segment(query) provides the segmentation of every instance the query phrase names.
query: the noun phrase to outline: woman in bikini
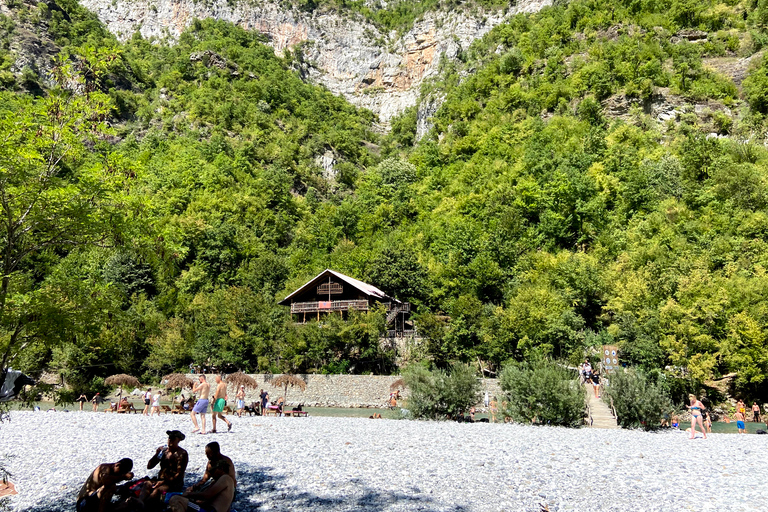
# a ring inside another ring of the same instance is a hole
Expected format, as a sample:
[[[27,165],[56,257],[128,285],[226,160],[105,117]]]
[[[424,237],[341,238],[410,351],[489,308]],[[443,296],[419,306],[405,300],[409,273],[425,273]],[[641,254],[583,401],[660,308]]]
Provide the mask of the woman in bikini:
[[[705,429],[703,423],[702,412],[705,407],[697,398],[694,394],[689,394],[690,405],[685,406],[690,410],[691,416],[691,433],[690,438],[693,439],[696,437],[696,424],[698,423],[705,440],[707,438]]]

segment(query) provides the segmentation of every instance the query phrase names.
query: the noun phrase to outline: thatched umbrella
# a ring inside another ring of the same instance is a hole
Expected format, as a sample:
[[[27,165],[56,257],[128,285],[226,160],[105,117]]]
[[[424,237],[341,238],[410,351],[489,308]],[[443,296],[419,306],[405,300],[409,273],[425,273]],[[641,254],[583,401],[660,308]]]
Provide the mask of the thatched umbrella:
[[[113,375],[105,379],[105,384],[111,386],[120,386],[120,391],[119,395],[118,404],[119,404],[122,394],[123,386],[137,387],[141,385],[138,379],[132,376],[125,374],[116,374],[118,375]]]
[[[173,373],[163,377],[162,380],[165,384],[166,389],[183,389],[187,388],[191,389],[195,384],[193,380],[180,373]]]
[[[288,386],[294,387],[295,386],[299,387],[303,392],[306,388],[306,382],[302,379],[294,375],[290,374],[285,374],[272,380],[271,384],[276,387],[284,387],[283,405],[285,405],[286,401],[287,390]]]
[[[405,389],[406,385],[404,380],[401,378],[399,378],[393,382],[390,386],[390,391],[393,391],[399,388]]]
[[[233,373],[226,376],[226,382],[238,388],[241,384],[247,388],[251,388],[256,389],[258,386],[258,382],[251,377],[239,371],[234,373]]]

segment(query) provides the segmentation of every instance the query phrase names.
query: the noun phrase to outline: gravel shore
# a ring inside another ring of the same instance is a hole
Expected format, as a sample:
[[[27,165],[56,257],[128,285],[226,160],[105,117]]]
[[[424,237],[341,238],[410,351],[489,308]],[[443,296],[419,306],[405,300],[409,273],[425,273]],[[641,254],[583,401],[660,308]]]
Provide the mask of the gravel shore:
[[[100,463],[131,457],[137,477],[157,472],[143,469],[156,447],[165,443],[165,430],[180,429],[188,435],[181,445],[191,454],[186,481],[190,484],[200,478],[205,466],[204,445],[215,440],[235,463],[239,476],[239,492],[233,511],[307,510],[322,511],[360,510],[381,511],[537,511],[544,505],[551,511],[764,510],[768,459],[765,451],[768,436],[711,434],[708,439],[689,440],[685,432],[646,433],[621,430],[569,429],[501,424],[473,424],[316,417],[298,418],[228,417],[235,423],[231,433],[193,435],[189,416],[171,415],[152,417],[81,412],[13,412],[11,421],[0,425],[0,455],[20,493],[5,500],[11,510],[36,512],[74,509],[75,496],[87,475]]]

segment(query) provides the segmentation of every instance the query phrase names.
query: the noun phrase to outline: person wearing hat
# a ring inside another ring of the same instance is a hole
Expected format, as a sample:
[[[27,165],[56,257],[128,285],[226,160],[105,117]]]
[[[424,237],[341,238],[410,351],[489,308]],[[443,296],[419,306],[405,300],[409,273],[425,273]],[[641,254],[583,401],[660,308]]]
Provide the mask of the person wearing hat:
[[[147,464],[147,469],[152,469],[159,464],[160,470],[157,477],[152,480],[151,492],[148,498],[149,502],[161,502],[164,492],[182,492],[184,487],[184,478],[188,460],[188,452],[179,446],[179,442],[185,439],[185,434],[178,430],[170,430],[166,432],[168,436],[168,444],[157,448],[155,453]]]

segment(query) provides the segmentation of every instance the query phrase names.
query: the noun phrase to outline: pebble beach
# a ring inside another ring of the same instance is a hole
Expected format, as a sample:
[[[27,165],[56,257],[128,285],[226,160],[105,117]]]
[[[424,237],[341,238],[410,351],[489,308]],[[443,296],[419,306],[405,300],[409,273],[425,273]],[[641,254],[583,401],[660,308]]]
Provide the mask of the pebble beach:
[[[238,472],[238,494],[232,509],[238,511],[477,511],[577,511],[764,510],[768,436],[721,434],[689,440],[686,432],[647,433],[627,430],[571,429],[506,424],[434,422],[323,417],[289,418],[261,417],[227,417],[234,423],[232,433],[193,434],[189,416],[169,414],[157,417],[79,412],[12,412],[11,421],[0,425],[0,456],[20,494],[0,500],[0,506],[16,511],[71,511],[79,488],[96,465],[130,456],[137,477],[157,474],[144,468],[157,447],[166,443],[166,430],[179,429],[188,436],[180,445],[190,453],[186,481],[189,485],[201,478],[205,465],[204,445],[218,440],[224,454],[232,458]]]

